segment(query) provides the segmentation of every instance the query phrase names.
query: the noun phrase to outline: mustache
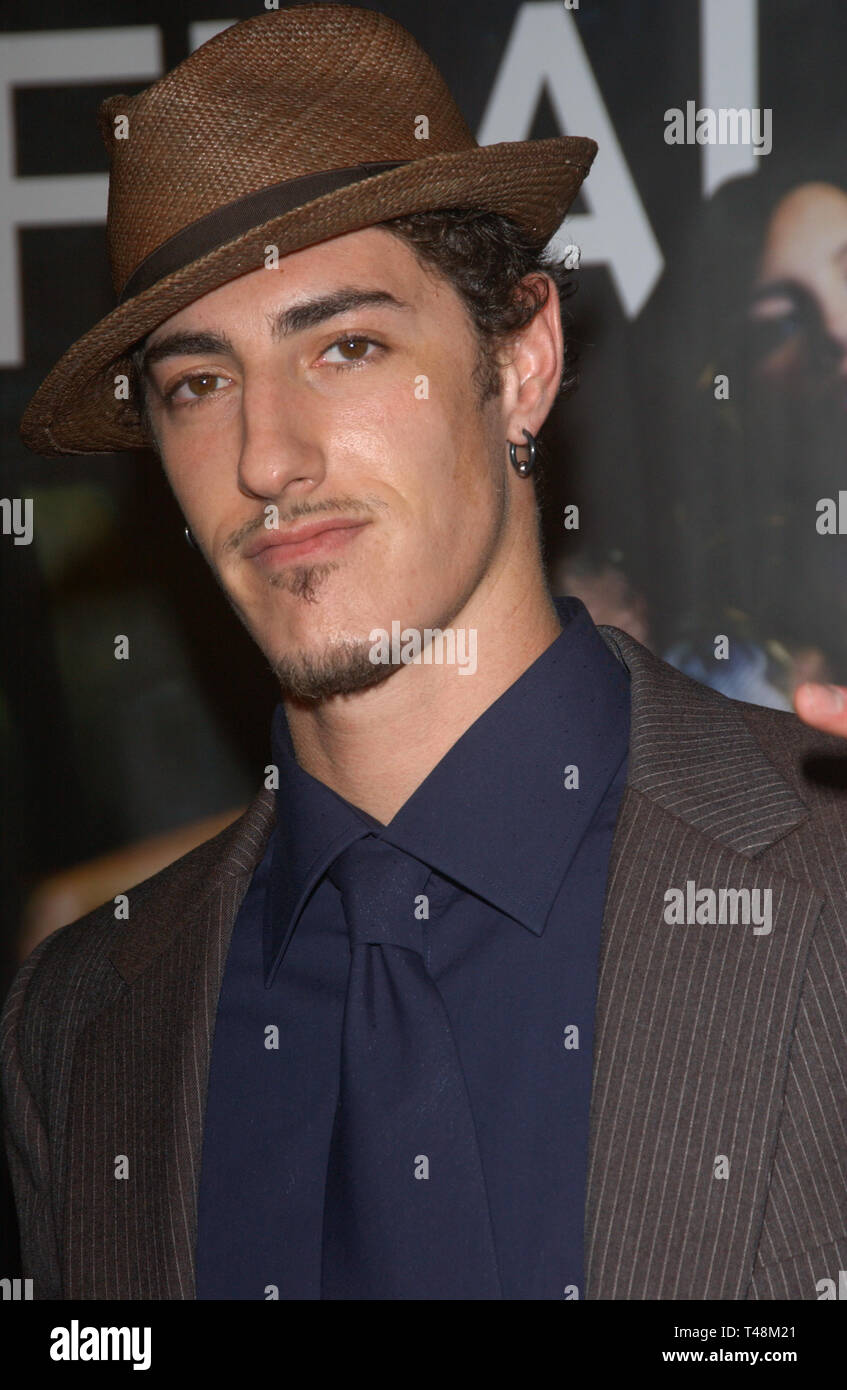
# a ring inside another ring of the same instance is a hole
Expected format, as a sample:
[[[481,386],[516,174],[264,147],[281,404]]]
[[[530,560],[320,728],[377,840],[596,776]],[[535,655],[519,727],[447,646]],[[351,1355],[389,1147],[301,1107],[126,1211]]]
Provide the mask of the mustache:
[[[328,498],[313,502],[306,499],[289,504],[284,510],[278,510],[275,520],[279,528],[306,517],[343,513],[354,517],[372,515],[387,508],[387,504],[383,499],[366,493],[362,498],[351,495]],[[237,552],[258,531],[266,526],[268,508],[276,504],[267,504],[262,513],[239,527],[226,541],[223,548],[225,553]]]

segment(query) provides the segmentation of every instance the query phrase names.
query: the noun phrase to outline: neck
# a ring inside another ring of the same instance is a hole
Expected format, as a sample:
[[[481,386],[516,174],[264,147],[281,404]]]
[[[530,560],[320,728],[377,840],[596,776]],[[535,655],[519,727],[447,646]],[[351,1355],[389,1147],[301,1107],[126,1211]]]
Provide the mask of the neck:
[[[555,640],[562,627],[539,566],[516,583],[483,595],[475,594],[449,624],[455,629],[476,629],[477,663],[473,673],[462,674],[459,665],[417,664],[399,666],[381,683],[349,696],[335,696],[312,708],[284,701],[296,759],[307,772],[386,825],[462,734],[492,705]]]

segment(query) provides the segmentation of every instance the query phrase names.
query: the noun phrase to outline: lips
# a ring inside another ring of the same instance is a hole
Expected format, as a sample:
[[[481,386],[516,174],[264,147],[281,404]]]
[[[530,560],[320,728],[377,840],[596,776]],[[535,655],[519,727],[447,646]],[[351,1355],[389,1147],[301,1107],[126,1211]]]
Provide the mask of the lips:
[[[321,549],[339,549],[370,522],[340,517],[314,522],[285,531],[261,531],[248,545],[243,552],[244,558],[259,558],[265,562],[283,563]]]

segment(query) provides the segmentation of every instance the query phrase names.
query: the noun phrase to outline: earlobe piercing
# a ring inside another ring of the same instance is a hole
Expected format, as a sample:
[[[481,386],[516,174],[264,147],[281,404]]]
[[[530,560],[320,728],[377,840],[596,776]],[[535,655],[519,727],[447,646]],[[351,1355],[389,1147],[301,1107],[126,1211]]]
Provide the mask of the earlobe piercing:
[[[526,439],[530,457],[522,461],[517,459],[516,451],[519,446],[509,440],[509,452],[510,462],[520,477],[528,477],[534,469],[536,458],[536,441],[534,437],[525,427],[522,431]]]

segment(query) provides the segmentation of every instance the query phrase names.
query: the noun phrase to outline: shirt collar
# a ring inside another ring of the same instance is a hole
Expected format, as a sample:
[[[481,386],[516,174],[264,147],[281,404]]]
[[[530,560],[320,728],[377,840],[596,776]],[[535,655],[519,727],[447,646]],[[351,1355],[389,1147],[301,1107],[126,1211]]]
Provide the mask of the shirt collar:
[[[629,676],[624,666],[611,654],[581,601],[571,597],[554,600],[563,630],[527,670],[466,730],[386,826],[311,776],[296,762],[283,705],[277,705],[272,722],[272,748],[279,776],[269,887],[265,910],[264,961],[266,983],[270,986],[305,903],[329,866],[346,846],[369,831],[418,859],[540,935],[568,867],[629,747]],[[578,786],[566,787],[565,769],[577,768]]]

